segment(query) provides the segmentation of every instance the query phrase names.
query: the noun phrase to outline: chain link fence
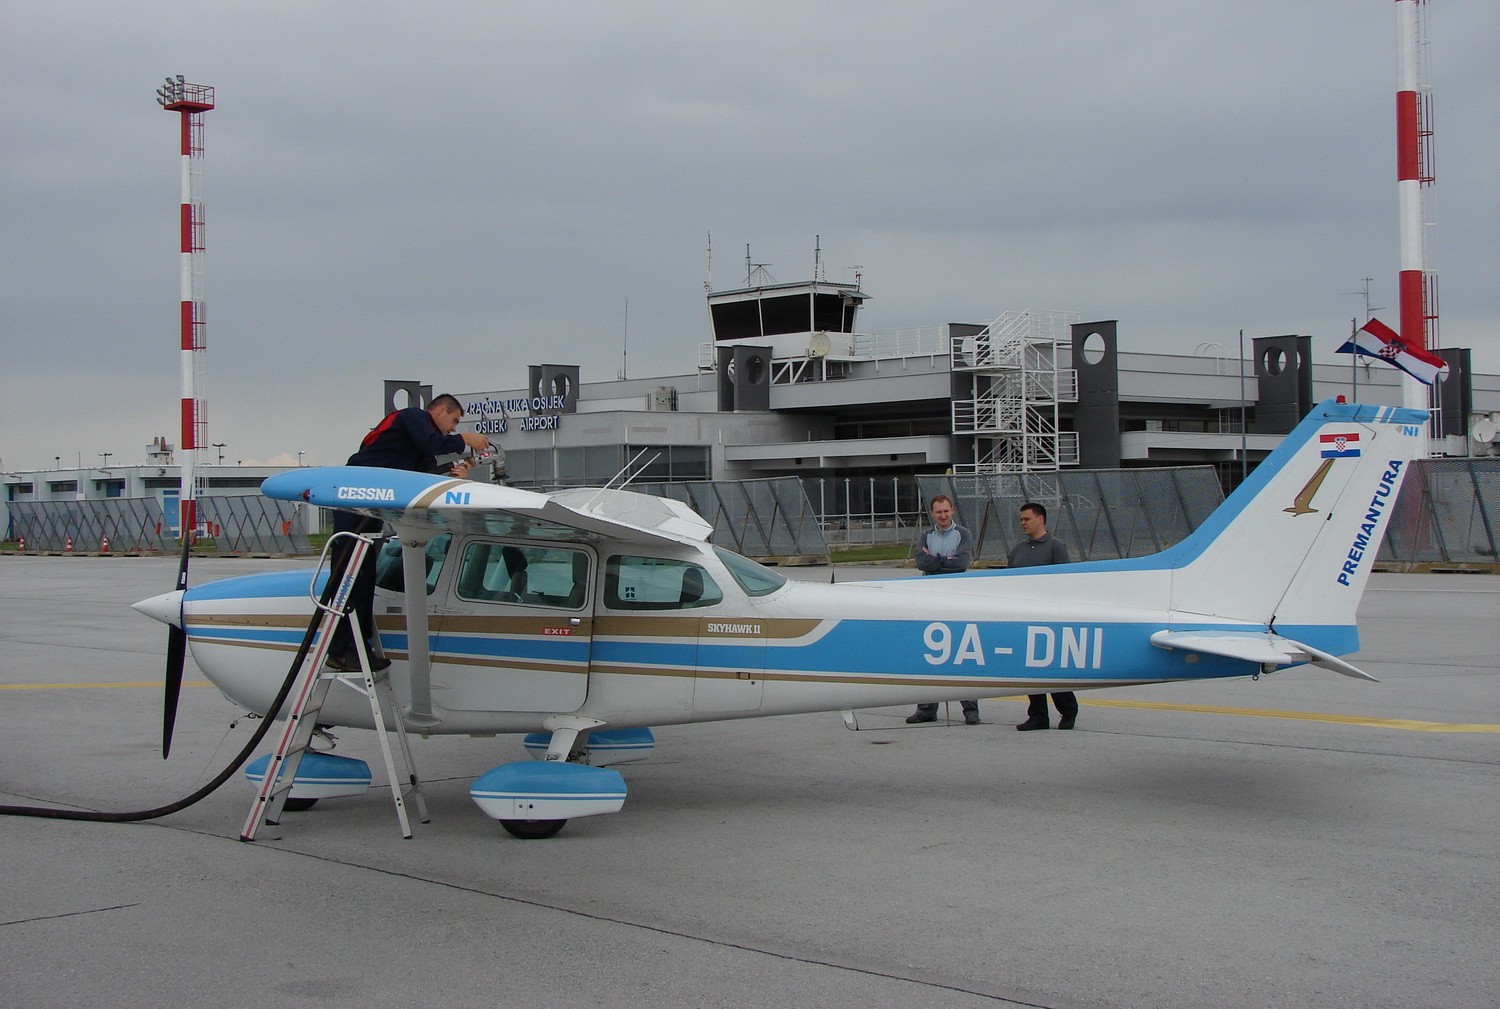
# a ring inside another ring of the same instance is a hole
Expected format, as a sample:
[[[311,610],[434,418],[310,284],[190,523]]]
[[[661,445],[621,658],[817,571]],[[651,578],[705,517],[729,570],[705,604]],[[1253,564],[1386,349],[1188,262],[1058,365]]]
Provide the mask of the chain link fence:
[[[715,526],[713,542],[746,556],[763,560],[828,559],[829,549],[816,513],[800,480],[794,477],[736,481],[719,481],[631,485],[633,490],[682,501]]]
[[[28,551],[129,552],[175,552],[178,548],[175,519],[165,520],[159,498],[114,498],[83,501],[10,502],[8,506],[14,535]],[[312,552],[303,518],[304,510],[295,504],[254,495],[213,495],[197,499],[200,539],[221,554],[252,553],[303,554]]]
[[[986,476],[918,477],[923,502],[940,493],[953,499],[959,522],[968,527],[975,537],[975,560],[994,566],[1001,565],[1020,536],[1016,519],[1021,505],[1035,501],[1047,509],[1048,530],[1068,545],[1075,560],[1083,561],[1142,556],[1160,551],[1183,539],[1222,502],[1223,493],[1212,466],[1113,470],[1077,470]]]
[[[1196,529],[1224,498],[1212,466],[1149,469],[1081,470],[985,477],[918,477],[923,502],[942,492],[953,498],[960,521],[976,535],[976,561],[999,565],[1020,537],[1016,516],[1022,504],[1035,501],[1048,509],[1048,529],[1070,547],[1076,561],[1145,556],[1170,547]],[[1378,562],[1393,565],[1496,564],[1500,511],[1500,458],[1420,460],[1412,463],[1383,540]]]
[[[1500,458],[1423,460],[1416,462],[1408,473],[1390,520],[1379,558],[1382,562],[1417,564],[1497,564],[1497,535],[1500,531]]]
[[[1017,512],[1030,500],[1047,507],[1049,529],[1068,544],[1077,561],[1146,556],[1180,542],[1222,502],[1223,494],[1212,466],[1074,471],[989,476],[922,476],[913,483],[785,478],[636,485],[634,489],[683,501],[715,526],[714,542],[763,561],[828,558],[831,544],[910,544],[925,515],[922,503],[943,492],[954,500],[959,520],[976,535],[976,561],[998,566],[1018,539]],[[1378,556],[1381,564],[1500,564],[1500,459],[1419,460],[1410,467]],[[159,498],[8,503],[14,533],[29,551],[64,551],[70,539],[74,550],[124,552],[176,551],[175,531],[163,523]],[[220,553],[311,553],[302,507],[254,495],[212,496],[198,499],[203,534]]]

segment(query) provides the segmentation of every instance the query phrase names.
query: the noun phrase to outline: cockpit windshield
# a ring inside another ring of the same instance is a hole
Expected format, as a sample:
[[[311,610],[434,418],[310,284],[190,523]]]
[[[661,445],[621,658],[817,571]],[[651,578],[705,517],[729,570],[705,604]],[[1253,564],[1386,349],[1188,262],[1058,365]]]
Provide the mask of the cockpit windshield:
[[[724,564],[735,581],[746,594],[753,597],[767,595],[774,592],[786,583],[786,579],[773,570],[731,551],[718,547],[713,547],[715,553]]]

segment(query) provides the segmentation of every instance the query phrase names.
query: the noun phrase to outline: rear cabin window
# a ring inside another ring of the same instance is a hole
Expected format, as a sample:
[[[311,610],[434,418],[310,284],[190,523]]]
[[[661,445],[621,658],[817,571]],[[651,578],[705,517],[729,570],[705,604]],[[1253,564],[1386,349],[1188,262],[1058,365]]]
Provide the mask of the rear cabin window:
[[[632,610],[670,610],[710,606],[723,601],[722,592],[704,568],[690,562],[655,557],[613,556],[606,563],[604,586],[604,604],[610,608]]]
[[[470,543],[465,549],[456,584],[457,595],[466,600],[574,609],[582,607],[588,599],[589,577],[589,554],[579,550],[480,541]]]

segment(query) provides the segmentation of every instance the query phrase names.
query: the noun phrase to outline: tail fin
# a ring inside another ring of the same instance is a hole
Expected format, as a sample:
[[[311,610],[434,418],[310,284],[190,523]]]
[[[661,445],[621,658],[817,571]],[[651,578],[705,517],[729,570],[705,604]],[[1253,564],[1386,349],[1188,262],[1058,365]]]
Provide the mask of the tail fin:
[[[1257,622],[1290,631],[1293,627],[1349,628],[1353,651],[1355,612],[1408,466],[1422,440],[1427,418],[1425,411],[1328,402],[1316,406],[1282,443],[1194,534],[1155,559],[1172,568],[1171,605],[1174,611]]]

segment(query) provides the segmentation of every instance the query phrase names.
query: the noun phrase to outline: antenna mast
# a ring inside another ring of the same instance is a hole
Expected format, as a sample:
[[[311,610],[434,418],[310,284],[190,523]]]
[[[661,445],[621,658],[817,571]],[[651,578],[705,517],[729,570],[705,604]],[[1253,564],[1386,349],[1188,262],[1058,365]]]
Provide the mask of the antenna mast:
[[[205,441],[206,419],[203,401],[195,396],[200,354],[205,349],[206,306],[200,296],[201,256],[204,249],[204,215],[198,187],[203,150],[202,113],[214,109],[214,88],[207,86],[187,83],[181,74],[165,78],[165,84],[156,91],[158,103],[166,110],[180,114],[181,204],[179,219],[180,243],[180,300],[181,442],[182,457],[179,506],[180,535],[184,544],[189,542],[196,528],[196,453]]]
[[[1437,343],[1436,283],[1426,266],[1424,190],[1434,182],[1431,117],[1431,94],[1426,84],[1422,57],[1426,41],[1423,28],[1424,0],[1397,0],[1398,88],[1396,99],[1397,153],[1400,222],[1399,329],[1402,339],[1410,345],[1432,351]],[[1403,406],[1429,410],[1431,390],[1412,377],[1402,378]]]

